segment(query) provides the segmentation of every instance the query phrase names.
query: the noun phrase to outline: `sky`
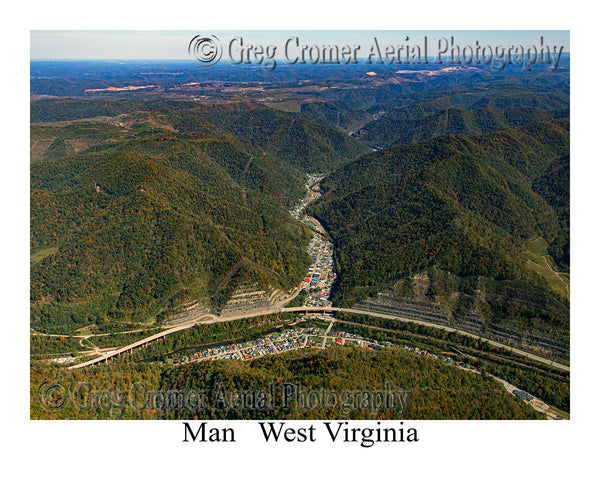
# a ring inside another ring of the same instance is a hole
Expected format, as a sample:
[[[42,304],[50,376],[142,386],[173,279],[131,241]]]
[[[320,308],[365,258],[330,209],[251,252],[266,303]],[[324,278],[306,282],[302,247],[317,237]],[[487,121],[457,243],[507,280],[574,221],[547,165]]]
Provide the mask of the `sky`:
[[[223,31],[219,30],[203,31],[178,30],[174,31],[130,30],[31,30],[30,35],[30,59],[35,60],[66,59],[129,59],[162,60],[190,59],[187,49],[190,41],[196,35],[216,35],[223,45],[227,45],[235,37],[242,37],[246,44],[265,45],[273,45],[277,47],[277,52],[283,52],[285,41],[291,37],[299,37],[301,44],[362,45],[361,51],[368,51],[374,36],[381,44],[398,45],[407,44],[412,45],[422,43],[424,36],[431,42],[440,37],[448,39],[453,35],[457,45],[476,45],[476,41],[481,45],[538,45],[542,36],[546,45],[563,46],[565,52],[570,51],[570,35],[568,30],[506,30],[502,31],[486,30],[396,30],[333,30],[329,31],[305,30],[253,30]]]

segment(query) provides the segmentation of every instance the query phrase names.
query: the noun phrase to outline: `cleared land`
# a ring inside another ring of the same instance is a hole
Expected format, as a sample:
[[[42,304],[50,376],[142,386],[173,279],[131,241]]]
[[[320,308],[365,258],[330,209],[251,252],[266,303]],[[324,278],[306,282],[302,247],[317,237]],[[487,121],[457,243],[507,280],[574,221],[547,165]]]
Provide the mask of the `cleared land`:
[[[59,248],[58,246],[53,246],[43,249],[39,250],[34,253],[30,254],[30,259],[31,265],[35,265],[45,258],[58,252]]]
[[[524,253],[527,259],[527,267],[539,274],[547,281],[552,290],[565,298],[569,299],[569,284],[570,282],[568,274],[559,273],[554,270],[554,262],[547,253],[548,244],[542,237],[534,237],[526,242],[524,246]]]

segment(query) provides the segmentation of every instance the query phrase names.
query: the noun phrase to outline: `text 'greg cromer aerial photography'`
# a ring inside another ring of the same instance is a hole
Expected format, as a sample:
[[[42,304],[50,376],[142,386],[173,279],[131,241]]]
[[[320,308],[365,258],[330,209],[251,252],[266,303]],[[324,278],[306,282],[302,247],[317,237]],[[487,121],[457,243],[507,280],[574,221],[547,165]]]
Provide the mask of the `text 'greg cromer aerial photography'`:
[[[91,32],[31,31],[30,78],[30,419],[162,419],[186,421],[182,441],[235,441],[233,430],[195,421],[258,419],[266,442],[292,436],[298,441],[313,441],[314,427],[288,432],[281,420],[321,420],[319,436],[369,447],[375,442],[418,442],[412,419],[568,419],[570,410],[570,60],[569,31],[410,31],[311,31]],[[148,35],[147,53],[157,50],[152,41],[161,41],[165,59],[146,58],[131,49]],[[110,36],[121,42],[124,59],[102,43]],[[373,420],[370,432],[350,428],[353,420]]]

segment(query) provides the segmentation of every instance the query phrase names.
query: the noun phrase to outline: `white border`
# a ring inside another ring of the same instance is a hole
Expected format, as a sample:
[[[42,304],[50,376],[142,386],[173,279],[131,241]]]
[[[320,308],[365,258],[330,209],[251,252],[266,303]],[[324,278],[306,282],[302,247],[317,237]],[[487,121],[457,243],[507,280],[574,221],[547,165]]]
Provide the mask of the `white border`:
[[[69,1],[14,3],[5,12],[4,48],[8,54],[2,73],[4,98],[2,174],[3,268],[2,283],[6,345],[4,363],[3,411],[10,427],[3,433],[10,446],[3,470],[54,478],[78,476],[89,478],[123,477],[166,478],[191,477],[224,478],[269,478],[275,475],[285,478],[344,476],[355,478],[380,475],[458,478],[567,478],[575,470],[593,473],[597,446],[595,431],[597,416],[592,403],[599,398],[595,356],[598,328],[596,267],[598,153],[597,148],[597,47],[591,10],[557,1],[531,5],[516,1],[487,4],[480,2],[402,2],[392,6],[380,1],[327,4],[315,1],[285,2],[225,2],[127,3],[111,0],[91,4]],[[235,423],[240,439],[236,445],[198,445],[181,443],[182,429],[180,422],[33,422],[29,420],[28,357],[28,220],[29,148],[28,139],[29,29],[129,29],[133,27],[143,29],[377,29],[571,29],[572,62],[572,219],[572,419],[567,422],[417,422],[421,440],[417,445],[385,445],[363,450],[360,446],[325,443],[269,446],[258,440],[256,425]],[[256,441],[242,441],[245,436]]]

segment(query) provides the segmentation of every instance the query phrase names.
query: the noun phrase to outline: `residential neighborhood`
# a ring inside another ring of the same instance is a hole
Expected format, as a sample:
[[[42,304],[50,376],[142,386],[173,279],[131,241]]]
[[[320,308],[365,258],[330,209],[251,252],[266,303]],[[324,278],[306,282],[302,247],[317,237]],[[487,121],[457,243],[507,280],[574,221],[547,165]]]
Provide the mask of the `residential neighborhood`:
[[[308,292],[303,306],[327,306],[331,305],[330,297],[333,284],[337,277],[333,267],[333,245],[325,236],[326,232],[317,220],[301,213],[308,204],[318,199],[321,195],[318,191],[320,182],[323,177],[317,174],[310,174],[305,185],[307,193],[293,208],[290,212],[292,216],[311,228],[313,232],[313,236],[307,248],[307,252],[311,257],[311,264],[305,277],[298,287]]]
[[[242,360],[250,360],[269,355],[273,355],[293,350],[312,347],[317,348],[328,348],[334,346],[351,346],[379,350],[383,348],[401,348],[416,354],[435,358],[439,358],[438,356],[418,347],[403,346],[390,342],[380,342],[374,339],[343,331],[331,332],[331,328],[335,320],[333,316],[328,315],[317,318],[321,320],[332,321],[328,328],[314,326],[303,328],[291,328],[243,343],[236,343],[203,349],[186,356],[176,357],[173,361],[174,366],[192,362],[233,359]],[[470,368],[464,362],[456,362],[450,357],[441,358],[448,363],[453,363],[464,368]],[[300,319],[301,323],[309,319],[303,315]]]

